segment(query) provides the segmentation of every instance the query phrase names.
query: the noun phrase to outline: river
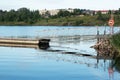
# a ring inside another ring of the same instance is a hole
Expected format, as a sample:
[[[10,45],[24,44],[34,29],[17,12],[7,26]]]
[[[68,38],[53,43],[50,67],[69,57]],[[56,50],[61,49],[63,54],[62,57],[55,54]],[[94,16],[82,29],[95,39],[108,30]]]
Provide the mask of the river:
[[[89,47],[95,44],[97,40],[96,39],[97,28],[96,27],[88,26],[90,27],[84,26],[74,27],[70,26],[66,27],[60,26],[0,26],[0,35],[1,37],[14,38],[31,38],[35,39],[44,38],[51,39],[50,44],[50,48],[46,49],[46,50],[30,48],[7,47],[0,46],[0,80],[120,80],[120,71],[114,67],[111,70],[111,66],[113,61],[112,59],[96,59],[97,53],[94,49]],[[97,29],[100,31],[100,34],[104,34],[105,27],[102,27],[102,26]],[[110,34],[110,28],[106,26],[106,34]],[[120,30],[119,27],[115,27],[114,29],[116,33]],[[120,67],[120,66],[116,66],[119,67]]]

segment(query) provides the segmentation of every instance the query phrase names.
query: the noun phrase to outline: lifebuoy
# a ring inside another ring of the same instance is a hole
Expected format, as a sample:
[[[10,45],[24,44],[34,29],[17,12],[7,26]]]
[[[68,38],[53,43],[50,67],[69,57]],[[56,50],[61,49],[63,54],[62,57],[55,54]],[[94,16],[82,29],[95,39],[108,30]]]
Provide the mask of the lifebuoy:
[[[109,27],[110,26],[113,26],[114,24],[114,20],[112,19],[111,18],[108,22]]]

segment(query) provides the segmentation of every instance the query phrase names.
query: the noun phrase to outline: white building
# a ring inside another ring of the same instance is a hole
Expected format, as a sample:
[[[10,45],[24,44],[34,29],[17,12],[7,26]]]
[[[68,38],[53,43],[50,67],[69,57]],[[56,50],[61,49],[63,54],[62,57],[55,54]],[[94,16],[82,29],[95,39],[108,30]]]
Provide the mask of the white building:
[[[45,8],[44,10],[40,10],[39,13],[40,14],[42,15],[46,13],[47,11]]]
[[[110,11],[108,10],[96,10],[95,13],[96,14],[99,12],[101,12],[101,14],[106,14]]]
[[[57,15],[57,13],[61,10],[57,9],[55,10],[49,10],[50,15]]]
[[[45,10],[41,10],[38,12],[42,15],[46,14],[46,12],[49,12],[50,15],[56,15],[60,10],[59,9],[51,10],[43,9]]]
[[[50,12],[48,13],[53,16],[53,15],[57,15],[60,10],[66,11],[66,10],[70,12],[73,12],[74,10],[70,8],[68,9],[57,9],[51,10],[43,9],[45,10],[41,10],[38,12],[42,15],[46,14],[46,12]]]

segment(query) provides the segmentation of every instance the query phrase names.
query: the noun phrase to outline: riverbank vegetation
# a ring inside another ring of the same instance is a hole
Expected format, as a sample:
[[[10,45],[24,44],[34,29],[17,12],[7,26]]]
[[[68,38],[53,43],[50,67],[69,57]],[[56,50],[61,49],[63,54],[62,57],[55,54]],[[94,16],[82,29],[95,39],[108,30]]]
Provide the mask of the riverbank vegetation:
[[[114,47],[120,52],[120,33],[116,33],[118,34],[113,35],[111,39],[111,42]]]
[[[47,11],[44,15],[40,15],[39,11],[38,10],[34,10],[32,11],[26,8],[21,8],[17,10],[14,10],[6,11],[0,10],[0,25],[38,25],[47,26],[45,25],[54,26],[94,26],[99,25],[97,26],[102,26],[106,24],[107,26],[107,23],[110,17],[110,15],[112,11],[110,9],[109,12],[107,14],[103,14],[100,12],[95,13],[93,10],[90,14],[90,12],[86,12],[89,10],[81,9],[74,9],[73,13],[66,10],[61,10],[55,15],[50,15],[49,11],[48,13]],[[120,24],[120,9],[115,11],[114,10],[115,26],[119,26]]]
[[[93,46],[90,47],[93,48],[98,52],[98,55],[107,56],[115,58],[116,57],[120,57],[120,32],[119,32],[117,33],[116,33],[112,35],[106,35],[105,37],[99,38],[97,39],[97,43]]]

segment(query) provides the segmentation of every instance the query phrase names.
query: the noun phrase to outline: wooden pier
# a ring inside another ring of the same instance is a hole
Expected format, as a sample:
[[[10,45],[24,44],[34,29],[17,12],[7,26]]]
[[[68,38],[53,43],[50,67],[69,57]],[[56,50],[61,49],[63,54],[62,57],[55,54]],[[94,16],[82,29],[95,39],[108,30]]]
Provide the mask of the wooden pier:
[[[19,38],[0,38],[0,46],[4,46],[13,47],[22,47],[35,48],[45,49],[49,47],[49,45],[50,39],[33,39]]]

